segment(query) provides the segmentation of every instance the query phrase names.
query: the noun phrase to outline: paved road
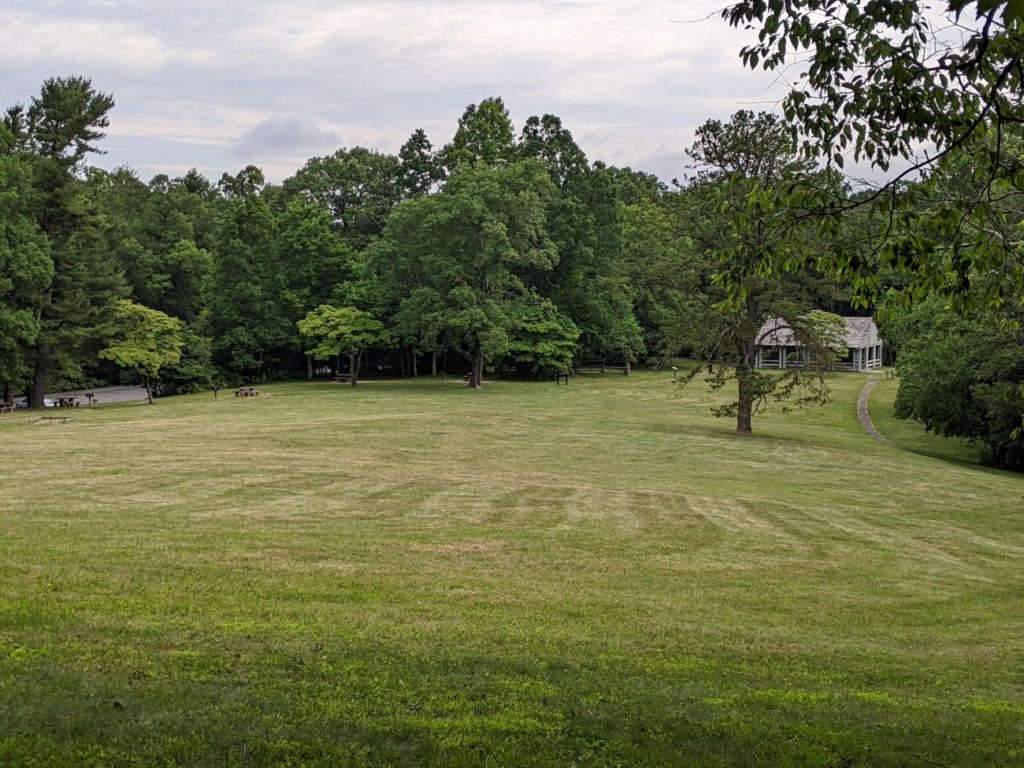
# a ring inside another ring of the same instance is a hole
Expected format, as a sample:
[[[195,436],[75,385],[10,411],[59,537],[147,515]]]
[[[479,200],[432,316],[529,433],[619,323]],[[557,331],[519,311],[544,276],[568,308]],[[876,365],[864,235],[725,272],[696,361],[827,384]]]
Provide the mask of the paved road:
[[[94,388],[47,394],[47,398],[52,399],[58,397],[80,397],[85,402],[84,395],[86,391],[93,394],[96,404],[102,404],[137,401],[146,399],[146,390],[141,387],[121,387]]]

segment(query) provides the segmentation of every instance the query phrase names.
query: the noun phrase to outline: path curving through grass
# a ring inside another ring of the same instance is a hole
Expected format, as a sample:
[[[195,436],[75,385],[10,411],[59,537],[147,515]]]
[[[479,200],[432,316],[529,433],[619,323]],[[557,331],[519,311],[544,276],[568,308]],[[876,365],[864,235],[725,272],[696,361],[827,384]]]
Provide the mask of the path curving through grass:
[[[871,376],[861,391],[858,400],[857,411],[858,409],[858,419],[862,427],[867,434],[874,439],[880,442],[888,444],[889,440],[878,432],[871,419],[868,408],[868,404],[871,392],[879,382],[878,377]]]

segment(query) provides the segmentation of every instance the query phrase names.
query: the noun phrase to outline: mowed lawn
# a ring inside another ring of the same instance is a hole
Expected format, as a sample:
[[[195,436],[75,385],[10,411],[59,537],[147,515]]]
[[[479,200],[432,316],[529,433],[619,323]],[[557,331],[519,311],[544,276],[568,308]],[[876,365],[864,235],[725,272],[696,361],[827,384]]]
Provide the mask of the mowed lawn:
[[[24,412],[0,420],[0,766],[294,766],[377,765],[798,766],[1024,766],[1024,477],[970,465],[971,451],[890,418],[895,382],[883,381],[872,396],[880,430],[894,429],[892,446],[871,441],[858,426],[855,401],[866,377],[837,375],[830,406],[755,418],[755,437],[740,438],[707,410],[715,398],[700,382],[678,392],[667,374],[589,374],[567,386],[488,381],[480,392],[426,379],[343,386],[300,383],[265,386],[257,399],[202,395],[73,412],[73,424],[29,426]]]

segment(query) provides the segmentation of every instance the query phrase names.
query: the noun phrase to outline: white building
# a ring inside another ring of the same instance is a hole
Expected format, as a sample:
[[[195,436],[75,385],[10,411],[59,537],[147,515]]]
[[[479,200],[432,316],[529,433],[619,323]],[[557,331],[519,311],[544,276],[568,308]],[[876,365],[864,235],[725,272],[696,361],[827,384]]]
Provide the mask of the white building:
[[[883,344],[876,325],[871,318],[859,317],[845,317],[845,336],[843,340],[845,352],[834,365],[835,370],[862,371],[880,368],[882,364],[882,354]],[[758,336],[758,350],[755,367],[763,369],[784,369],[788,367],[803,367],[805,350],[794,338],[793,332],[781,318],[769,318],[762,327]]]

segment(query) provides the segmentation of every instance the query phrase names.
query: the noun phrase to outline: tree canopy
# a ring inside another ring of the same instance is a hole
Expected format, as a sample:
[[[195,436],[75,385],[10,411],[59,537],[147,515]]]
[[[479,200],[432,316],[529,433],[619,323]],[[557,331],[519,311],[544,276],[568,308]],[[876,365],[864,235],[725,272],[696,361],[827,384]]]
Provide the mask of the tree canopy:
[[[141,377],[145,385],[149,402],[153,402],[153,382],[159,378],[161,368],[179,362],[184,341],[182,337],[183,323],[157,310],[142,306],[126,299],[117,301],[114,310],[114,339],[108,346],[99,352],[99,357],[113,362],[119,366],[133,371]]]
[[[1014,0],[950,0],[937,18],[921,0],[879,0],[866,5],[856,0],[796,0],[787,3],[741,0],[721,12],[730,24],[758,31],[758,41],[741,50],[748,66],[785,71],[792,88],[783,101],[783,111],[801,137],[804,154],[843,167],[845,153],[893,174],[877,190],[856,196],[816,195],[815,204],[833,221],[849,208],[869,205],[890,222],[877,241],[882,265],[899,269],[911,276],[907,286],[918,295],[939,291],[959,301],[968,297],[999,303],[1021,286],[1020,238],[1013,227],[1000,226],[1001,204],[1024,191],[1024,166],[1011,138],[1024,122],[1024,6]],[[978,169],[974,183],[955,188],[934,186],[934,169],[964,157]],[[848,252],[837,263],[838,270],[858,274],[861,294],[868,300],[879,291],[873,263]],[[983,242],[972,235],[978,230],[988,232]],[[906,183],[920,173],[923,183]]]
[[[468,370],[469,387],[479,388],[487,364],[503,375],[543,379],[587,360],[626,362],[688,354],[714,366],[703,379],[736,395],[716,407],[746,435],[758,410],[777,400],[784,406],[828,400],[826,372],[837,352],[838,312],[849,313],[859,299],[866,311],[882,295],[894,329],[913,314],[902,297],[932,295],[956,298],[965,324],[943,339],[923,333],[902,335],[907,387],[900,410],[952,435],[970,431],[942,424],[926,407],[940,398],[927,388],[942,385],[949,412],[971,413],[972,439],[989,440],[993,457],[1020,435],[1006,421],[980,419],[1013,394],[1013,354],[1024,276],[1020,166],[1024,164],[1013,72],[990,81],[987,102],[974,83],[954,79],[1012,61],[1019,22],[1007,4],[949,7],[955,19],[982,10],[982,28],[966,31],[954,58],[933,60],[919,40],[929,29],[917,4],[896,0],[863,7],[841,0],[801,0],[783,5],[740,2],[726,13],[735,24],[764,25],[759,43],[745,54],[750,65],[780,67],[795,46],[812,57],[782,116],[741,110],[727,120],[709,120],[697,130],[688,176],[668,187],[652,175],[591,161],[558,115],[533,115],[516,131],[503,100],[495,96],[466,107],[450,141],[439,150],[417,128],[394,154],[353,146],[311,159],[283,184],[270,183],[252,164],[212,182],[196,171],[144,181],[130,168],[100,170],[87,161],[99,148],[113,99],[79,77],[49,79],[27,108],[15,104],[0,121],[0,380],[5,400],[26,389],[37,406],[48,387],[73,388],[121,378],[111,361],[170,392],[194,391],[218,382],[240,383],[316,374],[313,360],[348,357],[353,384],[366,361],[380,371],[416,375],[425,354],[436,370]],[[844,151],[880,166],[906,156],[924,138],[940,148],[917,181],[897,180],[880,190],[859,189],[836,168]],[[986,378],[959,387],[957,370],[934,364],[957,335],[974,335],[991,360],[1005,361],[1006,377],[980,362]],[[794,366],[775,374],[756,369],[761,330],[770,318],[795,338]],[[127,308],[154,326],[158,317],[176,328],[175,352],[152,368],[155,341],[126,337]],[[934,83],[901,56],[926,58]],[[909,93],[894,86],[910,67]],[[928,101],[927,88],[949,91]]]
[[[299,333],[309,342],[316,342],[307,352],[316,360],[329,360],[346,351],[350,356],[350,368],[349,373],[351,386],[357,386],[360,352],[371,346],[385,343],[389,340],[384,324],[367,313],[353,307],[335,307],[328,305],[320,305],[298,322]]]
[[[833,360],[835,322],[815,312],[815,297],[801,276],[823,255],[812,230],[800,223],[791,195],[795,183],[808,178],[813,168],[796,153],[790,134],[777,116],[741,110],[727,122],[712,120],[700,127],[690,152],[697,172],[686,187],[683,203],[686,216],[684,230],[693,243],[693,252],[703,260],[687,271],[695,281],[706,277],[707,282],[689,286],[695,300],[685,303],[680,342],[688,345],[718,368],[709,373],[709,382],[715,390],[734,380],[738,389],[735,402],[715,408],[716,415],[735,417],[738,434],[752,433],[752,416],[771,400],[784,401],[801,388],[805,393],[796,403],[826,402],[829,396],[825,374]],[[756,369],[762,328],[768,319],[781,319],[803,349],[802,365],[788,367],[781,376]]]

